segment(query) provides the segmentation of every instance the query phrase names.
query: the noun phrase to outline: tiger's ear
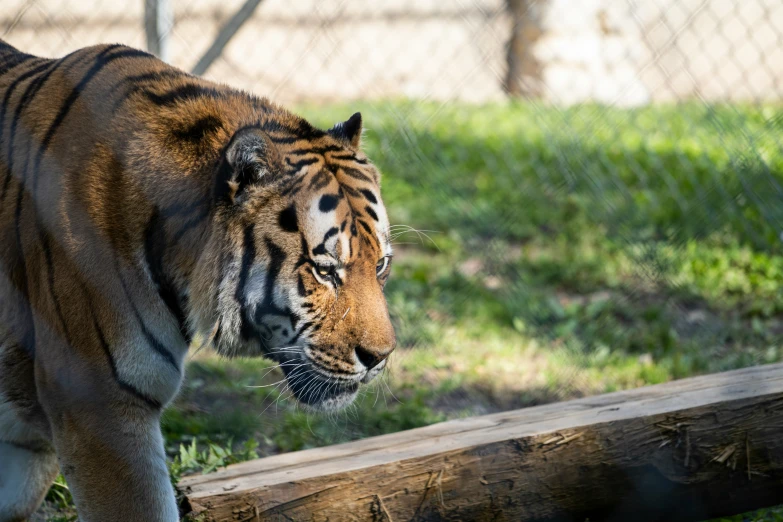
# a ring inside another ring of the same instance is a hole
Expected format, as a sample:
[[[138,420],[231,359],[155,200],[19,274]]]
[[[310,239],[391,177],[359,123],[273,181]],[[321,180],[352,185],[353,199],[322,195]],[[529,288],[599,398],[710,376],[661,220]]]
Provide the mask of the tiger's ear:
[[[360,147],[362,128],[362,119],[361,114],[357,112],[344,122],[335,124],[328,132],[334,137],[348,142],[353,147],[357,149]]]
[[[215,191],[217,198],[234,202],[239,202],[247,187],[253,184],[260,184],[271,182],[277,173],[279,162],[279,155],[276,148],[263,131],[257,128],[244,128],[237,131],[231,139],[225,151],[223,160],[217,176]]]

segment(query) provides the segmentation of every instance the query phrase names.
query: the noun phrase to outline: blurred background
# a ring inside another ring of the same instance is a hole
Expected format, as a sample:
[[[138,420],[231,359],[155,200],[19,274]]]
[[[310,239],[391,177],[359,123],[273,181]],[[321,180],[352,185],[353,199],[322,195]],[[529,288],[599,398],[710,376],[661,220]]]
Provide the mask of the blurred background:
[[[269,360],[221,360],[204,349],[193,355],[183,392],[165,417],[164,428],[174,478],[246,459],[407,429],[447,419],[488,413],[783,360],[783,111],[783,4],[778,0],[304,0],[2,0],[0,38],[27,52],[58,57],[76,48],[103,42],[119,42],[151,50],[175,66],[280,102],[324,128],[361,110],[366,126],[364,148],[383,173],[383,193],[395,232],[395,265],[386,293],[400,340],[388,372],[345,413],[311,417],[297,408]],[[51,492],[40,520],[72,520],[67,489],[61,479]],[[736,520],[780,520],[783,509],[746,515]]]

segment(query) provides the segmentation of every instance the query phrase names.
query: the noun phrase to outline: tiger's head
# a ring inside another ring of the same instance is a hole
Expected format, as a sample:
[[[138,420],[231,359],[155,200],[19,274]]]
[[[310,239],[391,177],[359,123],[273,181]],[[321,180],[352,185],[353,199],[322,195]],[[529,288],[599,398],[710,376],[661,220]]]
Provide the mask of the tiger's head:
[[[358,113],[327,131],[319,131],[294,115],[282,122],[251,125],[237,130],[223,149],[214,187],[217,221],[222,233],[212,234],[203,258],[200,294],[208,296],[209,303],[200,319],[202,333],[212,336],[217,350],[224,355],[266,355],[280,364],[293,395],[309,409],[324,411],[337,410],[353,401],[360,385],[379,375],[396,343],[383,292],[390,270],[392,255],[387,214],[380,196],[379,172],[360,150],[362,119]]]

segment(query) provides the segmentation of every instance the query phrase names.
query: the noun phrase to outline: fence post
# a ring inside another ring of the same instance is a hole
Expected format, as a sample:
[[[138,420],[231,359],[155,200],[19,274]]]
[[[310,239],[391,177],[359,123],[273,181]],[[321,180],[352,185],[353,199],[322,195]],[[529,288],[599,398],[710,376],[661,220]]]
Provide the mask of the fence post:
[[[192,69],[191,73],[197,75],[203,74],[210,66],[222,53],[225,47],[246,21],[250,19],[255,10],[262,0],[247,0],[240,8],[226,23],[220,30],[212,44]]]
[[[173,14],[169,0],[145,0],[145,7],[144,18],[146,38],[147,50],[164,61],[169,61],[169,35],[173,26]]]
[[[527,0],[506,0],[506,7],[512,22],[511,32],[507,46],[507,69],[503,84],[504,91],[511,96],[540,96],[540,85],[541,65],[536,59],[531,52],[534,43],[541,35],[540,21],[541,13],[545,8],[546,0],[535,1]]]

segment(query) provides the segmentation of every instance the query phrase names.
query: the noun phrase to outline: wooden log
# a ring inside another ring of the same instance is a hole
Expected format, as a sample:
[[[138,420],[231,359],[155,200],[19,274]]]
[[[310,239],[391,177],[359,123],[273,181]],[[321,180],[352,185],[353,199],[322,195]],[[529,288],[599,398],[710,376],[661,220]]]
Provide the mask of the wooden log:
[[[192,512],[209,521],[267,520],[314,521],[368,520],[394,522],[413,520],[514,521],[657,520],[693,522],[783,503],[783,365],[778,364],[682,380],[644,388],[479,417],[463,419],[350,443],[269,457],[234,465],[214,474],[185,477],[179,485]]]

